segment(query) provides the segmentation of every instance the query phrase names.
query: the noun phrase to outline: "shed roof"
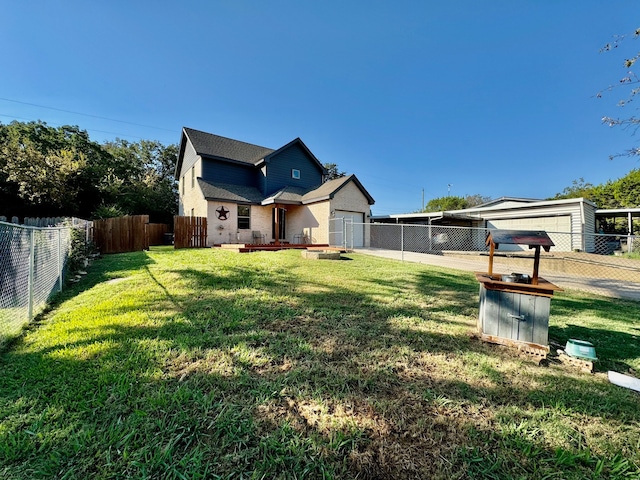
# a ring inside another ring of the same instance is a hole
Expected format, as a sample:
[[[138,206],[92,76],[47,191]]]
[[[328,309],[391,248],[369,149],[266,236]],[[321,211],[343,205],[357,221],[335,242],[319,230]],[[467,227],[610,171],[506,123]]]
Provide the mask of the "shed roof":
[[[598,207],[590,201],[583,198],[575,198],[555,200],[545,200],[519,199],[512,197],[502,197],[501,199],[465,209],[455,210],[451,210],[443,212],[427,212],[404,214],[378,215],[371,217],[374,221],[378,219],[398,219],[407,220],[432,219],[437,218],[443,215],[451,216],[455,215],[459,216],[463,215],[472,219],[481,220],[484,213],[505,211],[506,212],[511,211],[515,212],[527,210],[561,207],[573,204],[583,204],[590,205],[593,209]]]

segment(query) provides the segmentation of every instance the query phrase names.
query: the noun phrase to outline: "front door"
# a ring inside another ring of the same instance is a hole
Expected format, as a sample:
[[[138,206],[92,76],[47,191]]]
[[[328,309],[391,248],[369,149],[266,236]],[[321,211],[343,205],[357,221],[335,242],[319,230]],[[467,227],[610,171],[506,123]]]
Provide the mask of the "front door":
[[[286,209],[277,207],[272,210],[272,237],[277,241],[282,241],[286,239]]]

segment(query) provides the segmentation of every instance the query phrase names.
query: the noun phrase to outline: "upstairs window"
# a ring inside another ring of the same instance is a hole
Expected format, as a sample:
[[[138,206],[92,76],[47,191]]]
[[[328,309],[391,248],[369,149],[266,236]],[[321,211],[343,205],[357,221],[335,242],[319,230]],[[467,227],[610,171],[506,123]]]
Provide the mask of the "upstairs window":
[[[243,229],[250,229],[250,206],[246,205],[238,205],[237,210],[237,226],[238,230]]]
[[[193,166],[191,172],[191,188],[194,188],[195,186],[195,166]]]
[[[292,169],[291,174],[292,178],[295,179],[300,179],[300,170],[298,169]]]

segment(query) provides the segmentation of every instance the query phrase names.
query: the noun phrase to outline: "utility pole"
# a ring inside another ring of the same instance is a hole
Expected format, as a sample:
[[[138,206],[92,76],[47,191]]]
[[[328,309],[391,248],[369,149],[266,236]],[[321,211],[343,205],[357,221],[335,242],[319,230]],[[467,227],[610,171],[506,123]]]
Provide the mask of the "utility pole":
[[[453,184],[448,184],[448,196],[450,196],[450,191],[452,185],[453,187]]]

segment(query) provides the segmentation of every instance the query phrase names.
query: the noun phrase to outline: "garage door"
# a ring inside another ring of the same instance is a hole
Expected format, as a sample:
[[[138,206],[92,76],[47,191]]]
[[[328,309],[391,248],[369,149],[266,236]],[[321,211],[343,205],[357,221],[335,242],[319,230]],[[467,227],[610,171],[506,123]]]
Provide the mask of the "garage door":
[[[364,247],[364,214],[360,212],[353,212],[337,210],[335,212],[335,218],[345,219],[345,233],[346,247],[351,248]]]
[[[488,228],[515,230],[528,230],[537,231],[539,230],[546,231],[556,246],[560,246],[566,244],[568,235],[565,234],[571,232],[571,215],[562,215],[559,216],[509,219],[493,220],[487,221]],[[528,250],[528,246],[507,245],[500,246],[500,250]],[[559,235],[554,235],[554,232],[567,232]]]

